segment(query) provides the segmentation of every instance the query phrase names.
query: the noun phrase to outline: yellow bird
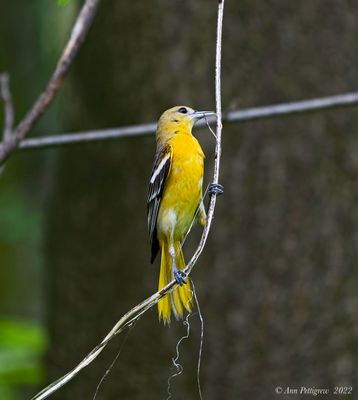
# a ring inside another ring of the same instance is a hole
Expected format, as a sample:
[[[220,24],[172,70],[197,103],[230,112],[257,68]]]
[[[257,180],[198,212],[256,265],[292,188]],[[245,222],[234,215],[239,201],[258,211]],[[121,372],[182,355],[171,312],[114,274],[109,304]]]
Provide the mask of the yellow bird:
[[[204,170],[204,154],[197,139],[192,135],[192,128],[196,121],[202,118],[216,113],[205,111],[195,111],[191,108],[184,106],[176,106],[164,112],[158,122],[156,134],[157,149],[149,186],[148,205],[148,226],[151,244],[151,264],[161,249],[161,261],[159,283],[159,291],[175,278],[179,285],[176,289],[161,299],[158,304],[159,320],[169,324],[172,312],[177,319],[182,318],[185,308],[189,313],[192,308],[192,294],[189,282],[186,284],[186,276],[183,270],[185,263],[182,248],[183,241],[192,224],[194,219],[204,226],[206,222],[206,214],[202,199],[202,189]]]

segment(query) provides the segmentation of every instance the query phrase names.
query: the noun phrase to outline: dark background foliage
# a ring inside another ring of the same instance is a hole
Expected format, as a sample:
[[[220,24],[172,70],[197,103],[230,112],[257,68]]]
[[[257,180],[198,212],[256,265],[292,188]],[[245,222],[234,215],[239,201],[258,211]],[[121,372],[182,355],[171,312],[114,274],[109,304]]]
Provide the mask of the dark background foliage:
[[[347,109],[224,126],[222,179],[226,194],[219,199],[213,229],[204,253],[193,272],[205,324],[205,341],[201,375],[204,399],[231,398],[276,399],[275,386],[308,386],[331,388],[340,385],[357,386],[357,295],[358,149],[356,109]],[[12,202],[3,195],[13,187],[20,188],[15,197],[21,204],[15,214],[23,207],[27,213],[2,229],[0,245],[4,247],[17,226],[23,233],[11,249],[0,253],[2,279],[14,280],[12,292],[0,298],[3,315],[36,318],[46,329],[50,342],[45,363],[46,381],[51,381],[75,365],[105,334],[123,313],[157,289],[158,265],[150,266],[145,201],[155,142],[151,136],[97,144],[80,145],[45,153],[30,153],[14,157],[2,176],[0,200],[9,211]],[[213,86],[216,12],[216,3],[156,0],[149,2],[103,2],[87,41],[77,59],[62,97],[37,131],[71,131],[110,127],[156,120],[163,110],[175,104],[187,104],[199,109],[214,108]],[[262,2],[250,1],[226,2],[223,59],[223,101],[225,110],[333,94],[355,90],[358,74],[357,56],[358,8],[353,2],[328,0],[302,3],[273,0]],[[19,30],[10,23],[2,27],[3,66],[12,70],[18,110],[24,110],[46,79],[64,36],[64,26],[70,26],[75,2],[60,8],[47,6],[59,21],[50,24],[42,1],[37,1],[37,12],[24,1],[16,0],[16,5],[2,4],[1,19],[26,7]],[[164,398],[176,342],[186,329],[181,323],[173,323],[170,329],[159,326],[155,309],[147,313],[130,332],[119,359],[97,394],[99,399]],[[181,344],[181,359],[185,372],[172,383],[173,398],[197,399],[196,368],[200,334],[199,316],[192,316],[191,338]],[[100,380],[120,347],[123,337],[118,337],[98,360],[53,399],[91,399]],[[207,128],[196,132],[207,153],[206,180],[211,176],[214,141]],[[186,244],[187,259],[195,247],[200,231],[197,227]],[[28,36],[27,24],[36,35]]]

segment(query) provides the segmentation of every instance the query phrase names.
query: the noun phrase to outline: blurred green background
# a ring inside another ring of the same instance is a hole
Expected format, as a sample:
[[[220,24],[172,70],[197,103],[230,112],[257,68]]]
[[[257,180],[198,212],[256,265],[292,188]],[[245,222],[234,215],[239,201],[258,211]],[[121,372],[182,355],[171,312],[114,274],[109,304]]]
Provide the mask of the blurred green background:
[[[44,264],[43,242],[44,209],[48,193],[46,180],[52,181],[53,167],[55,155],[41,153],[15,157],[2,173],[0,179],[0,383],[0,398],[4,400],[23,399],[33,394],[33,388],[45,383],[46,374],[43,362],[43,357],[48,346],[48,335],[45,325],[46,300],[45,296],[46,284]],[[22,117],[46,83],[61,50],[73,19],[76,6],[75,1],[62,8],[54,1],[31,1],[0,2],[0,72],[7,71],[11,78],[10,82],[17,121]],[[59,101],[56,101],[39,125],[31,132],[34,136],[40,133],[61,132],[62,124],[59,112]],[[3,107],[1,107],[0,123],[3,124]]]
[[[201,374],[204,398],[276,399],[275,386],[330,388],[344,385],[357,387],[358,319],[358,228],[358,144],[356,108],[350,108],[277,119],[225,126],[222,173],[225,195],[219,199],[213,229],[204,253],[193,274],[205,322],[205,343]],[[149,247],[146,229],[146,192],[154,151],[154,137],[147,136],[102,143],[83,144],[56,150],[18,152],[9,160],[0,178],[0,400],[29,399],[35,392],[73,367],[105,334],[124,312],[157,289],[158,265],[149,266]],[[113,127],[157,120],[162,111],[178,103],[201,109],[214,108],[213,88],[216,11],[216,2],[179,0],[146,2],[102,2],[93,27],[60,94],[31,136]],[[228,0],[225,12],[223,62],[223,96],[224,110],[330,95],[356,90],[358,78],[357,38],[358,32],[358,5],[352,1],[319,0],[310,3],[269,0],[264,2]],[[45,85],[67,37],[80,3],[72,0],[62,7],[54,0],[16,0],[0,3],[0,71],[9,71],[18,121]],[[166,384],[177,340],[186,330],[179,321],[168,329],[158,324],[156,310],[146,314],[132,330],[119,359],[99,390],[97,399],[166,398]],[[100,380],[120,347],[121,338],[115,340],[98,360],[52,398],[57,399],[91,399]],[[197,399],[196,366],[200,331],[198,318],[193,315],[191,337],[180,349],[184,373],[172,382],[174,398]],[[196,132],[207,155],[207,181],[211,180],[214,140],[205,128]],[[187,259],[196,245],[200,229],[196,228],[186,244]]]

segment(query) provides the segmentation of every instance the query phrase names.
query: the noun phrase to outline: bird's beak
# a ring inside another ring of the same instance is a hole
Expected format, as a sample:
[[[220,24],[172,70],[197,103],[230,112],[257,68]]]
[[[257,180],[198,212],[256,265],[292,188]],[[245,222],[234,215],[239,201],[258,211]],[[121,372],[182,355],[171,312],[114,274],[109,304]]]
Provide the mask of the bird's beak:
[[[190,119],[194,120],[194,122],[195,122],[203,118],[205,118],[209,116],[216,115],[216,113],[212,111],[194,111],[189,115]]]

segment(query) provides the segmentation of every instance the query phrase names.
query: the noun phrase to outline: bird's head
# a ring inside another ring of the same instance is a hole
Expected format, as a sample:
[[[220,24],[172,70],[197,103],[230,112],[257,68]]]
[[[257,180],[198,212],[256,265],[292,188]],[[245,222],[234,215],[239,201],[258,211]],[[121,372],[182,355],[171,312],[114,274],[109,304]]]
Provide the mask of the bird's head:
[[[209,111],[196,111],[190,107],[184,106],[175,106],[165,111],[161,116],[158,122],[157,131],[157,141],[164,142],[168,140],[173,136],[179,133],[187,133],[191,134],[191,130],[194,124],[199,120],[207,116],[214,115],[216,113]]]

